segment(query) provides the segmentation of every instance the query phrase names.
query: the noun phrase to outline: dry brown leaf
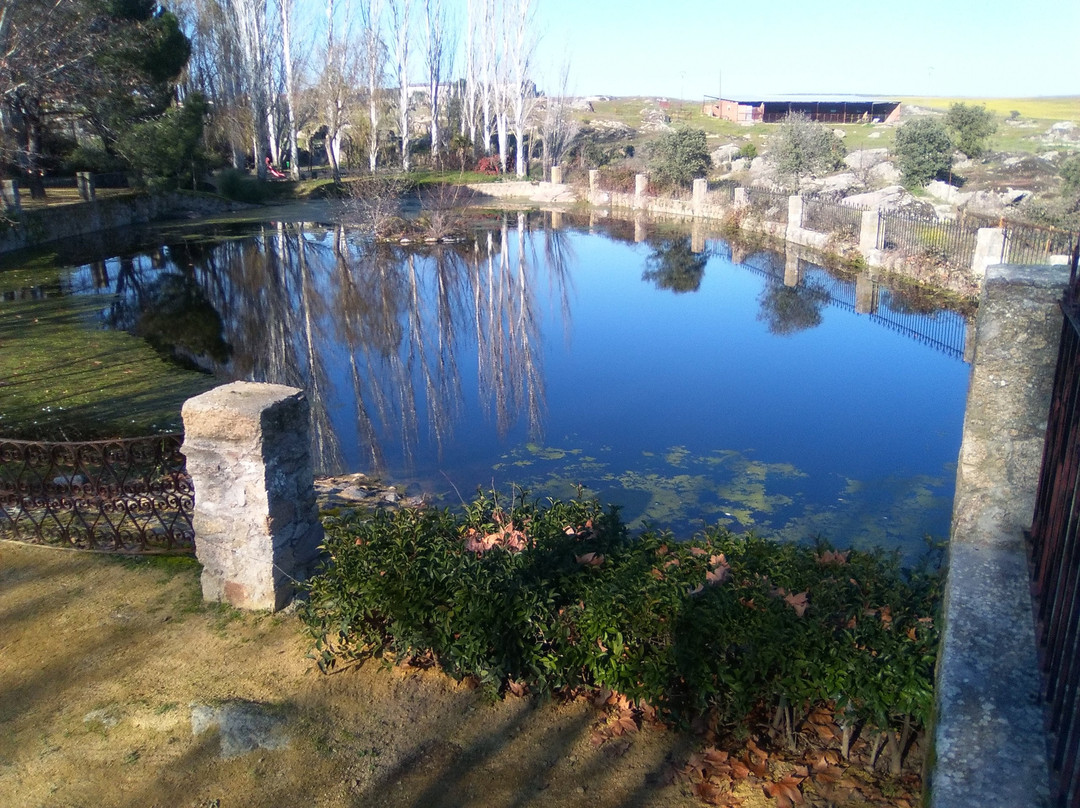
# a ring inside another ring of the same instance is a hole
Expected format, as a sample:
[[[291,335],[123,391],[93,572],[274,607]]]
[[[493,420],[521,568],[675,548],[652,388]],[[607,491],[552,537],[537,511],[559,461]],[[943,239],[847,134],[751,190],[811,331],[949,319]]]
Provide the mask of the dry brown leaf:
[[[695,786],[695,792],[699,799],[707,804],[717,806],[729,806],[733,804],[731,800],[730,795],[724,788],[707,780],[703,780]]]
[[[697,556],[701,556],[707,554],[707,551],[704,549],[696,546],[689,548],[689,551],[692,555]]]
[[[599,566],[603,564],[605,559],[603,555],[595,552],[588,552],[579,556],[575,556],[576,563],[588,566]]]
[[[798,594],[790,593],[784,595],[784,601],[794,609],[798,617],[803,617],[808,607],[808,590]]]
[[[733,777],[737,779],[744,779],[749,776],[750,770],[746,763],[740,759],[732,759],[730,762]]]
[[[515,696],[520,697],[524,696],[530,691],[526,684],[516,682],[515,680],[508,680],[507,685],[508,691]]]

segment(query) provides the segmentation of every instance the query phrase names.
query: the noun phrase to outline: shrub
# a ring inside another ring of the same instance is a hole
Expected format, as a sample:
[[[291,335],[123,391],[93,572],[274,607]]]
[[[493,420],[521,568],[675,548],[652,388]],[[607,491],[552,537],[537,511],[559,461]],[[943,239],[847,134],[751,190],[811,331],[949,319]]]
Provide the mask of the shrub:
[[[945,116],[945,126],[951,135],[956,148],[969,157],[978,157],[986,152],[990,136],[996,132],[997,124],[992,113],[983,106],[970,105],[962,103],[953,103]]]
[[[742,145],[738,152],[738,157],[743,159],[752,160],[758,156],[758,152],[757,148],[753,142],[749,142]]]
[[[549,502],[544,507],[523,497],[505,506],[489,496],[476,499],[461,515],[430,509],[326,518],[326,549],[331,561],[311,581],[302,615],[315,641],[320,667],[371,655],[399,660],[434,657],[450,675],[475,677],[492,690],[512,683],[543,691],[607,688],[658,709],[667,719],[683,724],[706,712],[726,725],[746,725],[755,714],[826,704],[849,726],[865,721],[882,730],[925,725],[931,711],[939,576],[923,572],[901,572],[894,559],[878,554],[776,543],[715,528],[685,543],[655,530],[631,539],[615,510],[604,512],[596,501]]]
[[[190,187],[205,167],[206,157],[202,148],[203,122],[208,106],[200,94],[192,93],[181,107],[172,107],[156,118],[134,124],[119,140],[118,148],[136,172],[144,179],[159,178],[171,183],[179,181]]]
[[[705,176],[712,161],[708,151],[705,131],[686,128],[680,128],[663,134],[650,149],[649,167],[652,180],[662,187],[689,187],[694,179]]]
[[[268,192],[267,183],[250,176],[245,172],[235,169],[225,169],[218,174],[217,185],[219,193],[230,200],[254,204],[261,203],[267,198]]]
[[[951,165],[953,147],[944,124],[938,118],[919,117],[905,123],[898,128],[893,147],[905,186],[910,187],[923,187],[938,175],[948,171]]]

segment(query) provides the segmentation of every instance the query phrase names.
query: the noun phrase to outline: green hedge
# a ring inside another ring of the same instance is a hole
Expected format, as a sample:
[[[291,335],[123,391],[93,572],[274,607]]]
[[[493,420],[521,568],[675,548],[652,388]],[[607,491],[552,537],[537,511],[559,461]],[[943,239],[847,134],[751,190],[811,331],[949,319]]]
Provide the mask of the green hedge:
[[[460,514],[430,509],[326,518],[328,565],[311,582],[303,616],[315,640],[321,667],[371,655],[395,658],[433,655],[447,672],[458,677],[475,676],[492,688],[526,685],[539,692],[587,687],[608,688],[657,708],[667,719],[681,724],[710,711],[724,724],[741,725],[756,711],[828,703],[845,724],[865,721],[880,729],[926,725],[931,710],[940,574],[901,570],[892,556],[776,543],[715,528],[686,543],[658,531],[631,538],[614,509],[605,513],[596,501],[513,502],[508,508],[482,496]]]

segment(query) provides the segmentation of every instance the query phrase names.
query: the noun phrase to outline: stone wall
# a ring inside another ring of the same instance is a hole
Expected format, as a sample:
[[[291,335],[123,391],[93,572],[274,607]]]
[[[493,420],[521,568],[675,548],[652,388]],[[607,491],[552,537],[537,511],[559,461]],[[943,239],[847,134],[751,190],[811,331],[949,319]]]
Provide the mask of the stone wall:
[[[15,225],[0,228],[0,254],[101,231],[141,224],[182,213],[210,214],[240,207],[235,203],[209,195],[178,192],[155,194],[133,192],[122,196],[97,198],[93,201],[52,206],[47,208],[23,208],[13,216]]]
[[[977,317],[974,357],[958,469],[944,608],[944,631],[939,661],[937,721],[935,731],[936,762],[931,785],[931,805],[935,808],[1033,808],[1047,804],[1049,793],[1043,713],[1038,701],[1040,688],[1024,531],[1031,527],[1062,320],[1059,303],[1069,275],[1065,269],[994,266],[987,270]]]
[[[318,553],[322,535],[313,480],[308,401],[299,389],[277,385],[236,381],[186,401],[182,409],[185,433],[183,450],[195,490],[194,520],[196,555],[203,566],[202,585],[204,599],[227,602],[239,608],[276,610],[285,606]]]

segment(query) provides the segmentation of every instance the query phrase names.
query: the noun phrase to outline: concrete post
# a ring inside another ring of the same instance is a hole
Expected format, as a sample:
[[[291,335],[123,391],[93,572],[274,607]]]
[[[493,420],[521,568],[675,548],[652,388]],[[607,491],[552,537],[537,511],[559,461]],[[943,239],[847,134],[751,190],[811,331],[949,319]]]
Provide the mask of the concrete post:
[[[803,201],[802,196],[790,196],[788,200],[788,212],[787,227],[788,231],[801,229],[802,225],[802,219]]]
[[[742,209],[749,206],[749,196],[748,189],[742,186],[734,188],[733,199],[733,205],[736,210]]]
[[[0,201],[5,212],[13,214],[17,216],[21,214],[21,205],[19,193],[18,180],[2,180],[0,183]]]
[[[698,178],[693,180],[692,208],[695,216],[700,215],[703,211],[705,204],[708,184],[706,179],[702,178]]]
[[[643,200],[647,191],[648,183],[648,177],[644,174],[637,174],[635,177],[635,196],[634,207],[639,208],[643,206]]]
[[[588,173],[588,177],[590,194],[599,191],[599,170],[595,169],[590,169]]]
[[[96,190],[93,175],[89,172],[78,172],[76,175],[79,194],[84,201],[90,202],[95,200],[96,196]]]
[[[233,382],[186,401],[182,409],[186,437],[182,448],[195,489],[194,519],[196,554],[203,566],[202,585],[204,600],[227,602],[239,608],[277,610],[286,605],[294,593],[294,584],[317,556],[322,537],[314,490],[309,431],[309,405],[302,391],[280,385]]]
[[[879,212],[875,210],[862,212],[859,242],[859,252],[865,258],[869,256],[871,252],[880,248],[878,239],[880,216]]]
[[[552,184],[562,184],[562,170],[560,166],[552,166],[550,170],[550,180]]]
[[[1062,323],[1059,301],[1068,280],[1068,270],[994,265],[986,272],[977,318],[975,348],[957,473],[937,685],[936,760],[929,791],[931,808],[1032,808],[1049,804],[1044,717],[1039,701],[1040,681],[1024,531],[1031,527]]]
[[[985,276],[987,267],[1003,263],[1005,252],[1005,232],[1003,228],[979,228],[977,236],[977,241],[971,265],[973,275],[980,283]]]
[[[864,274],[860,274],[856,276],[855,303],[855,311],[859,314],[872,314],[876,312],[878,303],[877,288],[873,280],[868,276]]]

